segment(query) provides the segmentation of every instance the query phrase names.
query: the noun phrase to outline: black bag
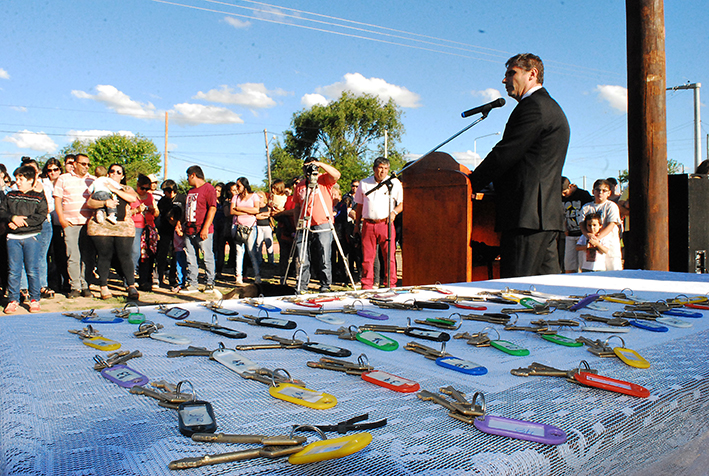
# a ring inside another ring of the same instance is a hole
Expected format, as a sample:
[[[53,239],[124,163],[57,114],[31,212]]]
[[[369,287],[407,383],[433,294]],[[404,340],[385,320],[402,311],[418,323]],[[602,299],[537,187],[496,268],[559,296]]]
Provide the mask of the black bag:
[[[247,242],[248,238],[252,231],[252,227],[244,225],[237,224],[232,227],[232,233],[235,243],[240,244],[244,244]]]

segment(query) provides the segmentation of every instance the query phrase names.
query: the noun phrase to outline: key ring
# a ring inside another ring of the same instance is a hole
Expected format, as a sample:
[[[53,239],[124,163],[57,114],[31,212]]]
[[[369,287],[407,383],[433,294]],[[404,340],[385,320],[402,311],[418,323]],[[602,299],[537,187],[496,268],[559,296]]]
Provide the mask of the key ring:
[[[188,380],[184,380],[177,383],[175,393],[179,395],[180,394],[182,393],[181,390],[183,384],[189,384],[191,391],[190,396],[191,394],[191,398],[190,401],[195,401],[196,399],[196,392],[192,383]]]
[[[369,362],[368,358],[366,354],[362,353],[358,358],[358,360],[357,361],[360,366],[365,366],[369,367]]]
[[[315,432],[320,436],[322,440],[326,440],[327,438],[324,432],[319,428],[315,426],[311,425],[293,425],[292,429],[289,435],[289,438],[293,438],[296,431],[303,429],[308,429]]]
[[[486,327],[485,327],[477,334],[481,334],[483,333],[488,329],[493,330],[496,332],[497,336],[497,340],[501,340],[501,336],[498,330],[495,328],[488,326]],[[514,326],[514,323],[513,324]]]
[[[622,346],[625,347],[625,343],[622,337],[621,337],[617,335],[611,335],[603,342],[604,346],[608,346],[607,345],[610,339],[615,338],[613,337],[620,339],[621,341]]]
[[[300,332],[304,333],[306,337],[306,342],[310,342],[309,336],[307,332],[305,330],[301,329],[297,329],[293,334],[291,340],[295,341],[296,339],[296,335]]]
[[[486,411],[486,403],[484,394],[481,392],[475,392],[472,398],[471,403],[472,408],[475,408],[475,404],[479,396],[482,402],[480,406],[482,414],[481,416],[475,417],[479,420],[484,420],[484,418]]]
[[[287,377],[289,382],[293,382],[293,380],[290,374],[286,369],[282,368],[275,368],[271,373],[271,386],[276,388],[278,384],[276,384],[275,379],[277,375],[278,371],[282,371]]]
[[[257,314],[257,318],[260,318],[261,316],[261,312],[264,312],[267,319],[270,318],[268,311],[268,310],[261,308],[257,308],[259,309]]]
[[[448,316],[449,319],[453,317],[454,315],[458,315],[459,317],[460,318],[458,323],[457,326],[451,328],[446,330],[457,330],[461,327],[463,322],[463,318],[461,314],[457,312],[454,312]]]

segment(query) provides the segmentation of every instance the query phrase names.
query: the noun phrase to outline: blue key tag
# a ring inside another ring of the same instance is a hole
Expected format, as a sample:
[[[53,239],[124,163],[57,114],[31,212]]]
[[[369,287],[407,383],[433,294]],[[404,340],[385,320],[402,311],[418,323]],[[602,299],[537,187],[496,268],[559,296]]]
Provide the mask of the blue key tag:
[[[664,316],[656,318],[656,321],[669,326],[674,327],[681,328],[685,328],[692,327],[692,323],[677,318],[672,316]]]
[[[398,349],[399,345],[397,341],[382,335],[376,332],[365,330],[366,331],[356,332],[355,335],[356,340],[381,350],[386,351],[393,351]]]
[[[578,342],[574,339],[569,338],[564,336],[553,334],[548,335],[541,335],[542,338],[546,340],[555,344],[570,347],[579,347],[583,346],[583,342]]]
[[[673,316],[689,318],[702,318],[703,314],[699,312],[694,312],[682,309],[673,309],[666,311],[662,312],[662,314]]]
[[[136,386],[142,386],[149,382],[149,379],[144,375],[122,364],[121,364],[101,370],[101,375],[110,381],[124,388],[130,388]]]
[[[110,317],[112,316],[102,316],[94,314],[89,316],[82,319],[81,320],[82,323],[96,324],[97,323],[110,323],[110,324],[123,322],[122,318],[116,316]]]
[[[483,375],[488,372],[487,368],[476,363],[465,360],[452,356],[438,357],[435,362],[439,366],[460,372],[471,375]]]
[[[259,369],[260,366],[233,350],[229,349],[221,348],[216,350],[210,355],[210,359],[214,360],[243,377],[243,373]]]
[[[668,327],[662,325],[652,321],[642,321],[635,319],[629,321],[630,325],[634,326],[634,327],[643,329],[655,332],[668,332]]]
[[[557,427],[540,423],[489,415],[483,417],[474,418],[474,425],[477,429],[485,433],[495,435],[530,441],[552,445],[557,445],[565,443],[567,439],[567,435],[564,431]]]

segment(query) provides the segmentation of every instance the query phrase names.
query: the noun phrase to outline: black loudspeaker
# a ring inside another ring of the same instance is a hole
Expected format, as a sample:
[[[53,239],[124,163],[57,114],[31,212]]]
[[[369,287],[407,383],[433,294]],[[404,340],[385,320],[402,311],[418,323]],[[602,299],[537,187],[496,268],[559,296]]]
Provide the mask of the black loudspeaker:
[[[668,176],[669,239],[669,271],[697,273],[707,273],[709,253],[709,175],[680,174]]]

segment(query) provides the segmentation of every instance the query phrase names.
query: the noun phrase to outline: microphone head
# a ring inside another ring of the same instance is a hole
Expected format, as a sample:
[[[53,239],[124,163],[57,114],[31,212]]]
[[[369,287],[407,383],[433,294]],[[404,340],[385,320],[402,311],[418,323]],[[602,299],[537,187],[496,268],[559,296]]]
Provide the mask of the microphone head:
[[[506,104],[506,100],[502,97],[501,97],[496,100],[496,101],[499,106],[500,107],[505,105]]]

